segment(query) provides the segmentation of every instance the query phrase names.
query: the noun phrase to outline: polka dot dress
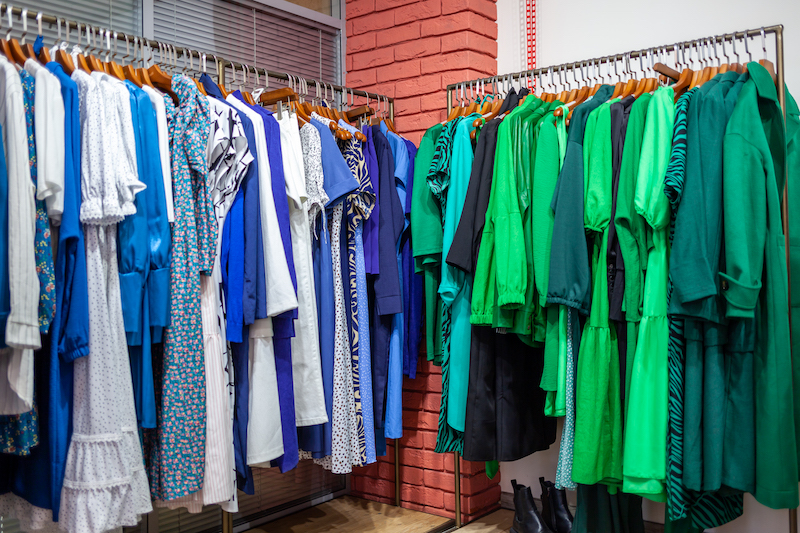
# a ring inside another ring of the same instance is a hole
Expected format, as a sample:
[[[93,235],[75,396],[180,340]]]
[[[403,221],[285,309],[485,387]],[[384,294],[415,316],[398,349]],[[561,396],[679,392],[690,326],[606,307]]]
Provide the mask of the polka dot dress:
[[[117,223],[121,209],[117,186],[127,170],[119,160],[119,150],[110,149],[110,140],[123,138],[104,118],[104,113],[113,113],[112,102],[104,102],[98,85],[105,82],[96,82],[83,72],[77,71],[71,76],[78,84],[81,98],[82,172],[83,194],[91,196],[96,210],[80,215],[84,226],[89,294],[90,354],[74,362],[74,430],[68,454],[61,497],[60,527],[70,532],[99,533],[119,527],[136,525],[141,515],[152,510],[148,486],[138,434],[132,382],[123,321],[117,257]]]

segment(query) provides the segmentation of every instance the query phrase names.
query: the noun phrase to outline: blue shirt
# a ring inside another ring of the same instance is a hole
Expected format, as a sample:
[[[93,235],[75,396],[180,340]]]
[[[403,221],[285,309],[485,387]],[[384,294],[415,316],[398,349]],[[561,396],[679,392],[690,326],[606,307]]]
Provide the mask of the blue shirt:
[[[404,348],[404,364],[403,373],[414,380],[416,375],[419,344],[421,338],[424,280],[415,270],[411,238],[411,232],[407,229],[401,239],[402,269],[405,282],[404,287],[404,317],[405,323],[404,330],[406,334]],[[409,155],[406,204],[405,209],[406,218],[410,221],[411,203],[413,188],[414,165],[417,149],[411,141],[404,139]]]
[[[366,124],[362,129],[362,133],[366,136],[367,140],[363,144],[364,156],[366,160],[368,172],[373,190],[376,196],[376,201],[372,212],[369,218],[365,221],[363,235],[364,245],[365,265],[367,274],[379,275],[379,227],[380,205],[377,199],[379,196],[379,170],[377,157],[372,135],[372,127]]]
[[[286,312],[272,319],[273,329],[273,342],[275,357],[281,424],[284,448],[284,454],[274,462],[284,472],[294,469],[299,461],[298,441],[296,426],[291,351],[291,339],[294,335],[294,320],[297,316],[297,308]],[[233,95],[262,117],[265,130],[273,196],[285,256],[295,292],[297,292],[297,282],[292,249],[288,199],[285,188],[285,178],[280,140],[279,126],[272,114],[259,106],[253,106],[246,103],[240,91],[235,91]]]

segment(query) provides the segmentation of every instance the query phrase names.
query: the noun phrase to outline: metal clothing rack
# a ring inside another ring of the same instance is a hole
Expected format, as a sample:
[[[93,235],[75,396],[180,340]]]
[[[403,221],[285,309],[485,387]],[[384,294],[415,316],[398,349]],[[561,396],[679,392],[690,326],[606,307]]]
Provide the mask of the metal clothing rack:
[[[348,95],[353,106],[355,97],[366,98],[367,105],[374,100],[378,105],[378,111],[394,120],[394,98],[384,95],[277,71],[232,61],[219,56],[172,44],[64,18],[25,8],[16,7],[8,3],[1,3],[0,8],[0,27],[6,22],[8,35],[13,29],[13,16],[21,20],[23,35],[27,34],[28,21],[33,20],[38,26],[38,34],[42,34],[42,24],[56,25],[61,40],[61,25],[65,28],[68,42],[70,29],[77,30],[76,44],[81,44],[81,30],[86,34],[86,43],[93,51],[115,59],[120,56],[133,62],[154,62],[154,51],[159,50],[159,62],[183,71],[206,72],[207,57],[213,58],[219,83],[224,85],[226,80],[226,68],[231,67],[235,83],[237,69],[242,71],[242,80],[246,85],[249,72],[255,73],[257,85],[263,75],[266,80],[264,88],[268,87],[269,78],[287,82],[297,91],[301,98],[308,97],[308,86],[313,85],[318,100],[323,90],[325,99],[330,91],[335,100],[337,92],[340,104],[347,104]],[[394,439],[395,461],[395,506],[401,505],[400,482],[399,439]],[[223,511],[222,529],[224,533],[233,533],[232,514]],[[125,56],[118,52],[118,42],[125,42]],[[183,57],[183,66],[178,65],[179,56]],[[198,68],[194,68],[194,57],[198,59]],[[144,49],[148,50],[149,57],[145,58]],[[99,36],[101,46],[96,45]],[[133,55],[129,52],[133,43]]]
[[[447,85],[447,115],[452,111],[454,92],[460,90],[460,99],[466,99],[468,86],[472,97],[476,91],[485,90],[486,83],[497,92],[498,83],[511,84],[515,81],[531,83],[533,79],[538,77],[538,87],[542,87],[542,74],[550,74],[549,85],[553,86],[553,74],[558,73],[558,86],[570,87],[569,79],[562,80],[561,73],[572,72],[573,81],[577,83],[576,72],[580,72],[581,80],[587,80],[586,68],[594,68],[594,74],[587,79],[601,82],[607,78],[599,71],[605,63],[608,79],[621,78],[617,65],[623,64],[622,76],[633,75],[629,61],[634,58],[639,59],[640,73],[646,71],[643,63],[647,58],[649,69],[653,69],[655,60],[663,61],[671,51],[675,56],[674,65],[687,64],[685,55],[688,48],[691,57],[692,49],[696,52],[701,63],[708,64],[714,59],[721,60],[717,52],[717,44],[721,45],[723,57],[730,59],[725,47],[726,43],[730,43],[738,63],[739,55],[736,51],[736,40],[743,42],[747,56],[752,60],[748,42],[749,38],[761,37],[761,44],[765,60],[767,54],[766,35],[775,35],[775,67],[779,103],[786,118],[785,91],[784,26],[780,24],[773,26],[744,30],[627,52],[496,76],[474,79]],[[784,179],[785,184],[782,205],[782,218],[786,249],[787,272],[791,277],[790,262],[790,240],[788,220],[788,179]],[[455,451],[456,477],[456,526],[460,528],[460,479],[458,473],[459,454]],[[789,510],[789,533],[798,533],[797,508]],[[789,279],[789,300],[791,303],[791,280]],[[610,72],[613,65],[614,73]],[[713,53],[708,49],[713,47]],[[705,51],[705,57],[700,56]],[[789,318],[791,326],[791,311]]]

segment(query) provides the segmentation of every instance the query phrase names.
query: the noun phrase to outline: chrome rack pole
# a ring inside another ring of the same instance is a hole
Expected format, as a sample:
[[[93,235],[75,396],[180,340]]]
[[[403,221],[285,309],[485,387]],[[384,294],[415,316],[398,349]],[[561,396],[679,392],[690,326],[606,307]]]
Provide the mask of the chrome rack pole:
[[[785,65],[783,35],[783,27],[781,24],[775,33],[776,43],[776,72],[779,103],[783,112],[784,122],[786,118],[785,95]],[[788,287],[789,293],[789,300],[791,303],[791,277],[789,220],[788,199],[788,175],[784,175],[784,186],[782,206],[782,213],[783,225],[786,247],[787,272],[789,279]],[[790,533],[798,533],[798,517],[797,508],[789,509],[789,529]],[[791,312],[789,313],[790,329],[791,336]]]
[[[536,76],[547,73],[550,68],[554,71],[561,70],[572,70],[579,69],[582,64],[602,62],[607,63],[611,61],[621,61],[627,58],[645,57],[654,51],[665,52],[673,52],[677,47],[696,44],[697,39],[689,41],[669,44],[605,56],[579,61],[507,74],[503,76],[514,80],[518,80],[526,76]],[[727,33],[705,38],[717,42],[721,40],[728,41],[761,35],[762,28],[758,28]],[[449,98],[451,89],[455,89],[461,85],[479,82],[490,82],[495,77],[487,77],[453,83],[447,86]],[[782,32],[783,25],[774,25],[763,28],[764,34],[778,34]]]
[[[454,452],[454,465],[455,487],[455,527],[457,529],[462,527],[461,507],[460,466],[460,455],[458,451]]]
[[[460,456],[458,452],[454,452],[454,478],[455,500],[455,528],[458,529],[462,527],[461,508],[461,502],[460,497],[461,493],[460,478]],[[452,109],[452,97],[453,85],[447,87],[447,116],[449,116]]]

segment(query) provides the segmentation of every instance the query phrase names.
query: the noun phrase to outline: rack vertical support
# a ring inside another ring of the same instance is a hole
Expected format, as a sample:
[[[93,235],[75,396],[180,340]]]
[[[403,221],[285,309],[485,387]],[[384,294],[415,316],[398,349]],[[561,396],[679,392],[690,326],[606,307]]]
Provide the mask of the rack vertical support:
[[[778,25],[775,31],[776,45],[776,71],[779,104],[780,104],[784,117],[784,124],[786,117],[784,48],[783,35],[783,25]],[[790,250],[789,243],[790,239],[788,219],[789,215],[788,206],[788,190],[789,184],[787,175],[784,180],[784,186],[782,208],[783,229],[785,238],[786,247],[787,274],[789,278],[788,288],[789,292],[789,300],[791,303],[791,283],[790,279],[791,275]],[[798,519],[797,508],[789,510],[789,529],[790,533],[798,533]],[[791,311],[788,318],[791,326]]]

